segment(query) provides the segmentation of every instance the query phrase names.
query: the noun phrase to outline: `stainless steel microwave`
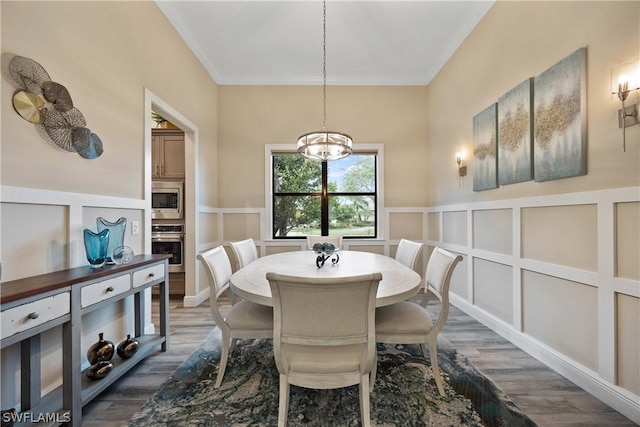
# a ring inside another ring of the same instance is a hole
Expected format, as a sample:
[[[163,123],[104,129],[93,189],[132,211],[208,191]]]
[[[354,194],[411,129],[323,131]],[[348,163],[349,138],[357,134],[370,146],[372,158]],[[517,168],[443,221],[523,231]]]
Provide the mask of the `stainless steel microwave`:
[[[152,202],[152,208],[151,215],[152,219],[183,219],[184,215],[183,208],[183,190],[184,186],[182,181],[152,181],[152,192],[151,196]]]

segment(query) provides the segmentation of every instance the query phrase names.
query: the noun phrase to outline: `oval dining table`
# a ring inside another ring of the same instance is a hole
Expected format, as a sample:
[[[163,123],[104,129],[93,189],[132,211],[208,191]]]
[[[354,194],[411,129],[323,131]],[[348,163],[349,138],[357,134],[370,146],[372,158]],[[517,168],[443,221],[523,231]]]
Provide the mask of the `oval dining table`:
[[[318,255],[312,251],[294,251],[274,254],[261,257],[237,271],[231,276],[230,286],[234,293],[250,301],[263,305],[272,306],[272,301],[269,283],[266,277],[267,272],[274,272],[280,274],[310,278],[333,278],[337,279],[377,272],[382,273],[382,279],[378,287],[376,302],[377,307],[385,306],[402,301],[418,293],[421,287],[421,279],[420,275],[403,264],[388,256],[372,253],[356,251],[338,251],[339,262],[335,264],[329,258],[321,269],[316,266],[316,259]]]

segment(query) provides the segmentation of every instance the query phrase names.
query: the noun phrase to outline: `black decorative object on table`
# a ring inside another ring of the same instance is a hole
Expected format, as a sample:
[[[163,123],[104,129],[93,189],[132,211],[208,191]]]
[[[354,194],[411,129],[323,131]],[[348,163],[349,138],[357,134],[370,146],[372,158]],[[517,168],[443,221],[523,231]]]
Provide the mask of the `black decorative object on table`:
[[[87,354],[87,358],[90,364],[93,365],[97,364],[101,361],[109,361],[113,358],[115,347],[113,342],[103,339],[103,333],[99,333],[99,341],[95,343],[88,349]]]
[[[116,349],[118,356],[126,359],[132,357],[137,351],[139,347],[139,341],[134,338],[131,338],[131,335],[128,334],[126,339],[118,344]]]
[[[98,380],[103,378],[113,369],[114,365],[111,361],[105,360],[100,360],[99,362],[91,366],[86,372],[87,377],[93,380]]]
[[[322,268],[327,260],[331,259],[332,264],[335,265],[339,262],[339,255],[337,254],[338,250],[333,244],[324,242],[326,243],[317,243],[313,245],[313,251],[318,254],[316,260],[316,264],[318,268]]]

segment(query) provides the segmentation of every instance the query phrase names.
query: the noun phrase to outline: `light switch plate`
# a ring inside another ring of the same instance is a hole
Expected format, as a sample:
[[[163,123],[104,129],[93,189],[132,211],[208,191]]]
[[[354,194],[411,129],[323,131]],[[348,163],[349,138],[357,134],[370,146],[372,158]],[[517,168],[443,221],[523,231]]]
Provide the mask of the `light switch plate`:
[[[134,235],[139,235],[140,233],[139,226],[139,222],[137,221],[131,221],[131,234]]]

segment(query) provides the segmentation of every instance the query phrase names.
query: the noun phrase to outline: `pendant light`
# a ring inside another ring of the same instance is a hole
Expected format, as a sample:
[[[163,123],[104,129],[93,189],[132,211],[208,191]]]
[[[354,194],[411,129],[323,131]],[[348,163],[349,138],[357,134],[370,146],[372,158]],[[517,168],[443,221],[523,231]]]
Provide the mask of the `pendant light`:
[[[297,147],[297,152],[306,158],[313,161],[324,161],[340,159],[346,157],[352,153],[352,139],[349,135],[339,132],[328,131],[326,127],[326,0],[323,3],[323,123],[322,130],[310,132],[303,135],[298,138]]]

